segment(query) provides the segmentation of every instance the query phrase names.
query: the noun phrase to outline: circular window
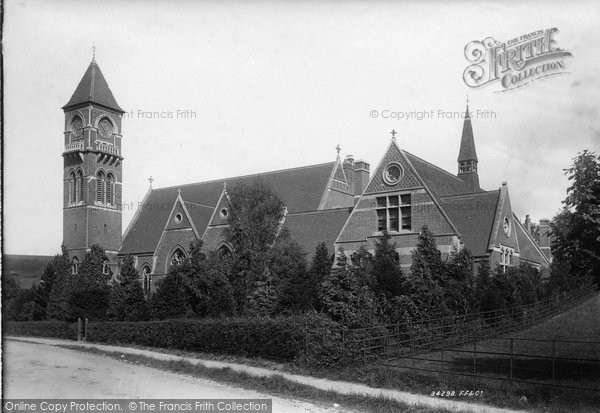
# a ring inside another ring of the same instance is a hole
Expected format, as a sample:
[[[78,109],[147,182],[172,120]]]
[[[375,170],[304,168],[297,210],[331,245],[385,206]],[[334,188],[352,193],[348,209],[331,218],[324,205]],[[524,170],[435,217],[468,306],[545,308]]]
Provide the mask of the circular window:
[[[227,208],[222,208],[220,211],[220,216],[222,219],[226,219],[228,216],[228,212]]]
[[[511,222],[508,216],[508,215],[504,217],[503,226],[504,231],[505,235],[508,238],[510,236],[511,232]]]
[[[176,223],[180,223],[182,221],[182,217],[183,218],[181,213],[179,213],[175,215],[174,219]]]
[[[383,175],[384,182],[389,185],[395,185],[401,180],[403,176],[403,172],[402,168],[399,164],[395,163],[389,163],[384,170]]]

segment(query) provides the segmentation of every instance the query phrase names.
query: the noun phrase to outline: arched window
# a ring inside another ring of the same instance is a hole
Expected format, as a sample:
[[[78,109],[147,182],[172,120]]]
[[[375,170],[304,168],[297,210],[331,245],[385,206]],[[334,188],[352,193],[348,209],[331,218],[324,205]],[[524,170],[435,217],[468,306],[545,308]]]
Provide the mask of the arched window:
[[[76,201],[76,179],[75,172],[71,171],[69,175],[68,186],[68,199],[70,204],[74,204]]]
[[[84,180],[83,173],[80,169],[77,173],[77,202],[83,202],[84,198]]]
[[[75,276],[78,272],[79,265],[79,261],[77,257],[73,257],[72,261],[71,272]]]
[[[232,251],[231,250],[228,245],[224,244],[220,246],[218,250],[219,255],[223,257],[228,256],[230,255]]]
[[[142,269],[143,286],[143,290],[145,295],[148,295],[150,291],[150,287],[151,269],[149,265],[145,265]]]
[[[96,176],[96,201],[100,203],[103,203],[104,199],[104,194],[105,176],[103,171],[99,171]]]
[[[185,261],[186,257],[185,253],[179,248],[177,248],[172,255],[170,261],[170,265],[173,266],[182,264]]]
[[[106,184],[106,203],[110,205],[114,205],[114,177],[112,173],[108,173],[107,175]]]
[[[109,262],[106,258],[103,262],[102,271],[103,274],[105,275],[109,275]]]

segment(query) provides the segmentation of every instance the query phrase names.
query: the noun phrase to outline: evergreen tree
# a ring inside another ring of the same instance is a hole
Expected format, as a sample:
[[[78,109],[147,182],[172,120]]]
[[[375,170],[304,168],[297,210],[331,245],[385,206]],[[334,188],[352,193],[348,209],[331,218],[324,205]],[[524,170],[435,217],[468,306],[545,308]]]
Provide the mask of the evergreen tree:
[[[153,318],[162,319],[178,318],[185,317],[191,314],[192,312],[186,299],[186,293],[184,284],[182,278],[177,272],[171,271],[165,278],[158,283],[158,289],[152,296],[150,302],[151,314]]]
[[[448,261],[445,266],[446,275],[443,285],[445,296],[445,300],[448,307],[454,314],[465,314],[471,312],[476,311],[475,294],[475,281],[473,271],[473,260],[470,251],[463,247],[460,251],[454,249],[451,253]]]
[[[138,272],[135,268],[133,258],[128,255],[124,260],[119,277],[118,282],[114,283],[110,291],[108,314],[112,319],[123,321],[137,321],[146,319],[148,315],[148,310],[145,299]]]
[[[442,261],[440,252],[437,248],[433,235],[425,225],[423,227],[415,249],[412,254],[412,263],[406,289],[417,306],[430,314],[447,312],[443,297],[444,293],[441,285],[444,277],[444,266]]]
[[[308,290],[308,294],[310,302],[310,307],[320,310],[319,291],[322,281],[330,274],[333,263],[333,257],[329,253],[326,244],[323,242],[318,244],[315,251],[308,274],[309,283]]]
[[[395,244],[390,242],[391,238],[388,232],[385,231],[379,241],[375,245],[375,255],[372,264],[372,271],[376,281],[374,290],[378,294],[382,294],[388,299],[395,296],[399,296],[403,294],[403,289],[404,277],[399,264],[399,258],[395,248]]]
[[[66,296],[67,307],[66,318],[69,321],[74,321],[80,318],[88,318],[92,320],[101,320],[106,318],[108,306],[108,298],[109,290],[108,281],[112,276],[112,270],[104,271],[107,258],[103,248],[97,245],[92,245],[89,252],[85,256],[79,268],[78,274],[72,276],[64,289]]]
[[[68,306],[68,292],[67,288],[72,277],[71,270],[71,265],[68,252],[64,243],[61,247],[61,254],[57,254],[53,259],[52,264],[55,272],[55,276],[49,289],[47,305],[46,306],[46,318],[64,320],[67,318]],[[39,285],[45,290],[46,285]],[[40,295],[43,296],[43,289]]]

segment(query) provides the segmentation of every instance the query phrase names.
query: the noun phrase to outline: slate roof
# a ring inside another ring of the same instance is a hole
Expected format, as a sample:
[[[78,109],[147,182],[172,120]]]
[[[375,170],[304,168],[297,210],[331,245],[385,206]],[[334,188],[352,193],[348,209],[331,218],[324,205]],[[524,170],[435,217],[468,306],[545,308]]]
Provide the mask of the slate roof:
[[[118,105],[96,61],[92,60],[71,98],[66,105],[63,106],[63,109],[90,102],[124,113],[123,109]]]
[[[500,190],[496,190],[467,195],[445,197],[441,199],[440,205],[446,213],[461,235],[461,239],[465,246],[471,251],[474,256],[481,256],[486,255],[500,194]]]
[[[531,238],[526,235],[526,230],[522,225],[518,217],[514,216],[514,220],[516,224],[515,228],[519,246],[519,254],[521,259],[537,262],[544,263],[548,265],[549,263],[547,256],[542,252],[536,244]]]
[[[468,105],[466,111],[466,116],[463,124],[463,128],[459,153],[457,160],[459,162],[469,160],[473,160],[477,161],[477,158],[473,133],[470,115]]]
[[[472,192],[469,187],[469,185],[455,175],[436,166],[406,151],[402,151],[426,185],[438,200],[444,196],[463,194],[468,194]]]
[[[214,207],[209,206],[196,203],[188,202],[184,201],[185,206],[187,209],[191,217],[191,219],[197,231],[199,231],[199,236],[202,236],[204,231],[210,222],[212,216],[214,211]]]
[[[284,225],[290,232],[292,239],[300,244],[309,257],[313,256],[317,245],[324,242],[333,255],[333,246],[342,228],[350,216],[351,208],[342,208],[340,209],[326,210],[314,212],[292,215],[288,215]]]
[[[210,216],[207,210],[215,208],[225,183],[229,189],[239,182],[249,183],[258,178],[262,179],[282,199],[290,214],[317,210],[336,162],[330,162],[322,164],[257,174],[172,187],[153,189],[147,196],[125,235],[123,241],[120,254],[153,252],[156,247],[180,188],[183,201],[207,206],[209,208],[195,208],[195,213],[190,212],[197,230],[201,237],[208,223]]]

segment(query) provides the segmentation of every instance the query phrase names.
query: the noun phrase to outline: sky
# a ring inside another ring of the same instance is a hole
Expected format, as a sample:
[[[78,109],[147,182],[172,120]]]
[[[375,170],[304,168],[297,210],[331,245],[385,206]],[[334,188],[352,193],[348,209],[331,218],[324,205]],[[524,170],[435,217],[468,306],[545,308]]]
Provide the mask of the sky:
[[[123,123],[123,202],[135,206],[123,210],[124,231],[149,187],[148,176],[152,176],[156,188],[334,161],[338,143],[344,156],[351,154],[376,166],[389,144],[393,128],[400,147],[455,174],[463,120],[451,113],[464,111],[467,94],[471,111],[483,111],[473,119],[481,186],[492,191],[507,182],[514,212],[522,218],[528,213],[534,221],[552,217],[561,207],[569,183],[563,173],[577,153],[585,149],[600,151],[600,43],[600,4],[593,1],[504,1],[499,4],[482,1],[429,2],[355,1],[256,1],[74,1],[6,0],[3,42],[4,64],[4,210],[4,253],[44,255],[58,253],[62,239],[62,163],[64,116],[61,107],[68,101],[91,60],[93,43],[96,47],[96,59],[119,105],[129,114]],[[462,79],[468,63],[463,52],[469,42],[491,37],[502,42],[524,34],[556,26],[555,42],[574,56],[565,60],[567,73],[533,82],[525,87],[500,93],[498,85],[472,89]],[[430,118],[392,119],[390,113],[434,112]]]

